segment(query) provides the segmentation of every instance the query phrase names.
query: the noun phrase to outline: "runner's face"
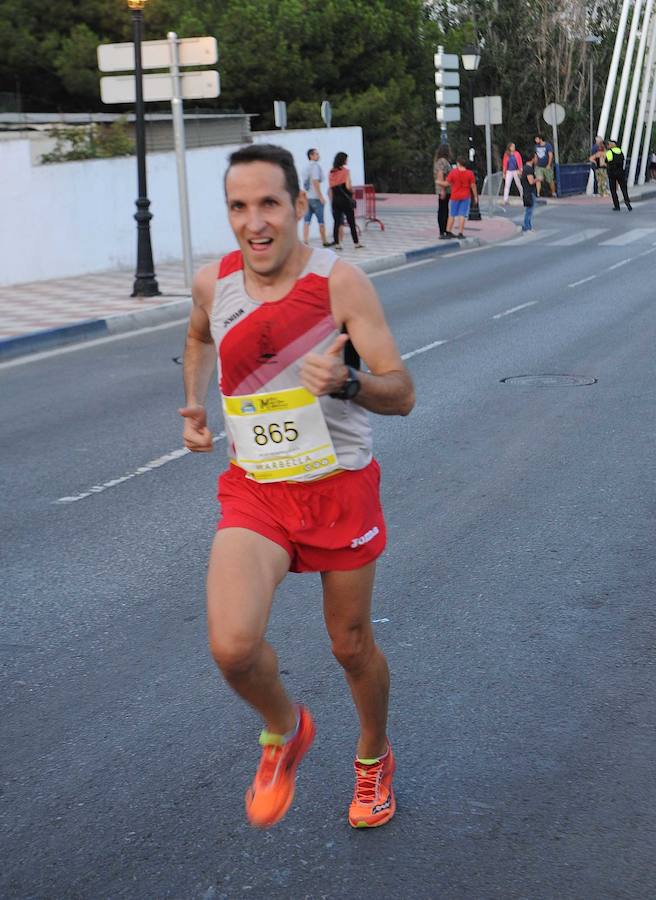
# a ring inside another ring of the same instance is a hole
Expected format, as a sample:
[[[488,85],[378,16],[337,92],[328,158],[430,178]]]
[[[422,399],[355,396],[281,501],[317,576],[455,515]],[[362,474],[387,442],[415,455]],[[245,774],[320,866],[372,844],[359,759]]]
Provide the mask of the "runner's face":
[[[286,188],[283,170],[279,166],[266,162],[257,161],[246,164],[237,164],[229,170],[226,180],[226,192],[229,220],[244,257],[245,265],[259,275],[272,275],[283,267],[298,241],[297,224],[304,211],[304,204],[301,195],[294,205]]]

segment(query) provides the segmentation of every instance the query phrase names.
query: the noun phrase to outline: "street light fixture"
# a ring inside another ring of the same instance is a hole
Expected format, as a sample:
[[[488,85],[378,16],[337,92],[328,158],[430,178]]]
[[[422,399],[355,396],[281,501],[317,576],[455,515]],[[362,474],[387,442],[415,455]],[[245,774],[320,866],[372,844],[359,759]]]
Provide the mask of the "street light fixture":
[[[464,47],[461,56],[463,66],[465,70],[473,73],[478,69],[481,57],[480,48],[478,45],[471,44]],[[473,140],[474,121],[473,100],[473,89],[474,77],[472,74],[469,78],[470,107],[471,113],[468,155],[470,163],[474,164],[475,156],[475,150]],[[468,219],[472,221],[479,221],[481,218],[480,208],[472,206],[469,213]]]
[[[148,297],[161,295],[155,276],[150,231],[150,222],[152,215],[149,210],[150,202],[147,195],[145,117],[143,90],[142,50],[143,10],[147,0],[127,0],[128,6],[132,13],[132,21],[135,62],[135,127],[138,174],[138,197],[136,201],[137,212],[134,217],[137,223],[137,266],[132,296],[143,296]]]

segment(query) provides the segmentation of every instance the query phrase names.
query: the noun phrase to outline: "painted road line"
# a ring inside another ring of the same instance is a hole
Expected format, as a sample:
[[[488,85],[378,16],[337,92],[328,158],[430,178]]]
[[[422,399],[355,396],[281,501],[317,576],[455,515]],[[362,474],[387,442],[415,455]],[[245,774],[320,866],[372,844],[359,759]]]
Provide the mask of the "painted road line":
[[[618,268],[623,266],[630,262],[633,258],[626,258],[612,265],[603,271],[611,271]]]
[[[635,228],[615,237],[599,243],[599,246],[623,246],[642,239],[653,234],[656,229],[654,228]]]
[[[494,319],[499,319],[506,316],[536,304],[539,302],[537,301],[531,301],[521,305],[508,309],[500,313],[496,314],[491,317]]]
[[[381,276],[411,268],[436,262],[440,257],[430,257],[428,258],[408,263],[391,268],[369,273],[367,273],[369,278],[373,278]]]
[[[448,342],[445,340],[439,340],[441,341],[436,341],[412,351],[406,353],[401,356],[401,360],[406,360],[418,355],[422,354],[440,346]]]
[[[597,275],[592,275],[572,283],[568,284],[568,287],[572,288],[593,280],[598,277],[598,273]]]
[[[651,248],[638,254],[637,253],[637,258],[656,252],[656,245]]]
[[[179,448],[150,461],[144,465],[127,474],[110,480],[104,483],[93,486],[87,490],[76,494],[59,498],[54,503],[72,503],[103,492],[136,477],[144,475],[169,463],[185,456],[191,452],[186,448]],[[221,432],[213,438],[214,444],[226,437],[225,432]]]
[[[594,228],[592,229],[584,229],[581,231],[561,239],[549,242],[549,246],[570,246],[591,240],[605,233],[610,229],[606,228]]]
[[[525,232],[518,236],[509,240],[493,245],[500,249],[515,246],[519,244],[524,245],[527,243],[537,241],[544,242],[545,239],[557,233],[559,229],[552,228],[548,229],[542,229]]]
[[[142,476],[185,456],[191,452],[185,448],[179,448],[150,461],[129,473],[100,484],[95,485],[88,489],[79,493],[59,498],[53,502],[67,504],[79,501],[117,486],[136,477]],[[402,355],[403,360],[422,354],[447,343],[446,339],[434,342]],[[227,436],[224,431],[213,438],[215,444]]]

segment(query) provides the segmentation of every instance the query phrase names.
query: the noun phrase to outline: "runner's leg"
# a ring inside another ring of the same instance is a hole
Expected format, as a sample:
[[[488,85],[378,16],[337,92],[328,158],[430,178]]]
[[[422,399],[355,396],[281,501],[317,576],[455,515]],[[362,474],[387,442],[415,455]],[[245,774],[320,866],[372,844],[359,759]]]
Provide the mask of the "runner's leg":
[[[296,712],[280,680],[276,653],[264,638],[275,589],[289,571],[290,558],[286,551],[276,543],[258,534],[242,528],[226,528],[217,532],[211,552],[207,582],[209,643],[212,654],[228,683],[238,695],[260,713],[268,730],[277,734],[286,734],[296,726]]]
[[[363,568],[351,571],[322,572],[324,603],[324,617],[334,655],[343,668],[358,713],[360,724],[360,736],[357,748],[357,756],[366,759],[379,757],[387,751],[387,719],[389,688],[389,672],[386,659],[376,644],[371,623],[371,603],[376,563],[371,563]]]

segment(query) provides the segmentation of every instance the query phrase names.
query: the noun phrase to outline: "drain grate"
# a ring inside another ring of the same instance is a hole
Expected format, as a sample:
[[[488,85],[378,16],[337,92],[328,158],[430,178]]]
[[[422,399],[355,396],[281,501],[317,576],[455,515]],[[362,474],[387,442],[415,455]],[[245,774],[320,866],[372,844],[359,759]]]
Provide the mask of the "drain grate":
[[[529,375],[525,375],[505,377],[500,380],[502,384],[521,385],[526,385],[531,386],[536,385],[559,386],[584,386],[596,384],[599,379],[588,376],[557,374],[539,374]]]

